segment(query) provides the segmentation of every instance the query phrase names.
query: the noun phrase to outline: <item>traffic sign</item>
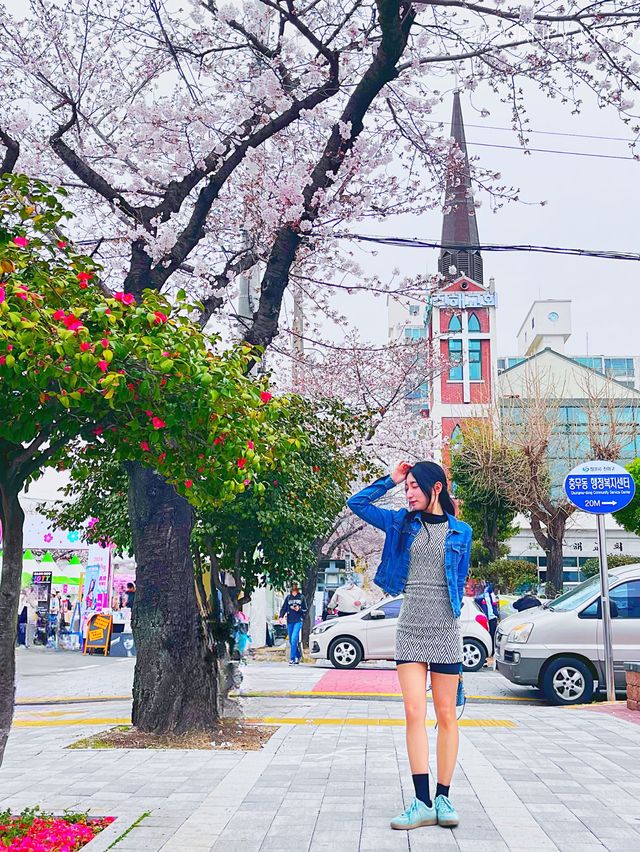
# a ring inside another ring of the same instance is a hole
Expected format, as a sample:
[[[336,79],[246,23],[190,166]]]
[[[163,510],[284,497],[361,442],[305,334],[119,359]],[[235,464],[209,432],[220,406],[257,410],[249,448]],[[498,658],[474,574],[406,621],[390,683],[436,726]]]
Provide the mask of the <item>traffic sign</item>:
[[[575,467],[565,478],[564,487],[566,495],[573,504],[583,511],[595,514],[608,514],[624,508],[631,502],[635,493],[635,484],[632,476],[624,467],[609,461],[594,460],[584,462]]]

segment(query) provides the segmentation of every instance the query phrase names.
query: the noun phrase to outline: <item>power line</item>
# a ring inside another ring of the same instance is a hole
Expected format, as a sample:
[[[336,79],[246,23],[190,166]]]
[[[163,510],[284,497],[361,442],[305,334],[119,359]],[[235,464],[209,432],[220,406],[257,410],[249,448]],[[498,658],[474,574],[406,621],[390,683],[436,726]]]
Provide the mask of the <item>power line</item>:
[[[596,153],[548,149],[534,148],[527,146],[514,146],[491,143],[471,142],[467,141],[467,146],[472,146],[514,150],[524,152],[528,152],[547,153],[595,158],[600,158],[631,161],[637,161],[636,157]]]
[[[416,238],[386,237],[348,233],[337,233],[336,238],[407,248],[450,249],[459,251],[508,252],[527,252],[592,257],[616,260],[623,260],[640,261],[640,254],[626,251],[589,249],[570,247],[559,247],[519,244],[450,244],[444,243],[440,240],[421,240]]]
[[[625,142],[629,144],[634,140],[616,137],[556,131],[550,131],[534,130],[528,128],[522,132],[525,134],[533,134],[577,138],[592,139],[597,140]],[[465,128],[470,127],[478,129],[487,129],[510,132],[515,132],[514,128],[479,124],[470,124],[465,121]],[[449,122],[447,121],[436,121],[426,122],[434,125],[445,126]]]

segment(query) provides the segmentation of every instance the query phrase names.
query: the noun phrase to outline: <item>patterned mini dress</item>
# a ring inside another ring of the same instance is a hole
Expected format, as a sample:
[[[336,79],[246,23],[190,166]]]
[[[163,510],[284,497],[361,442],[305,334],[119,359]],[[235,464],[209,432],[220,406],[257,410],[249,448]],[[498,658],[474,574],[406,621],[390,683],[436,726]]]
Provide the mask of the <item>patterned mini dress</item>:
[[[456,664],[462,661],[462,636],[459,620],[453,614],[445,572],[445,541],[449,528],[447,517],[423,513],[421,529],[411,544],[409,571],[396,633],[395,658],[398,662],[419,662],[443,664]]]

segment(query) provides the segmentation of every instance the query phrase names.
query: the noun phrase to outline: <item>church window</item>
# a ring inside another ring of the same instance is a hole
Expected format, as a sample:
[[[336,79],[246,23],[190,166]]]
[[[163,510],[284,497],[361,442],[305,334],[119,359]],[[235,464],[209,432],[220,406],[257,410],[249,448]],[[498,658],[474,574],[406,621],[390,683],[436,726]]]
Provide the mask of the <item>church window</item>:
[[[482,381],[482,375],[481,341],[481,340],[469,340],[469,379],[472,381]]]
[[[448,377],[450,381],[462,381],[463,377],[462,352],[462,341],[459,339],[450,339],[448,342],[448,355],[450,364]]]
[[[450,332],[456,332],[462,330],[462,326],[461,321],[459,316],[453,313],[449,321],[448,330]]]
[[[469,332],[481,332],[481,327],[479,319],[475,313],[471,313],[468,322],[468,326]]]

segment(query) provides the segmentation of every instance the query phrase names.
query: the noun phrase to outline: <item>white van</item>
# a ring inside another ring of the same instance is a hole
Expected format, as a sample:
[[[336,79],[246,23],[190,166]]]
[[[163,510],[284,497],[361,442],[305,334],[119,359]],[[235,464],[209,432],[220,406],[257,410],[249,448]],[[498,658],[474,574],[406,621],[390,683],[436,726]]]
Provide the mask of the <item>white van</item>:
[[[596,691],[605,688],[604,653],[599,574],[552,601],[502,620],[498,626],[495,658],[497,670],[513,683],[538,686],[552,703],[562,705],[589,703]],[[625,662],[640,662],[640,563],[609,569],[609,577],[615,681],[616,690],[625,690]]]

